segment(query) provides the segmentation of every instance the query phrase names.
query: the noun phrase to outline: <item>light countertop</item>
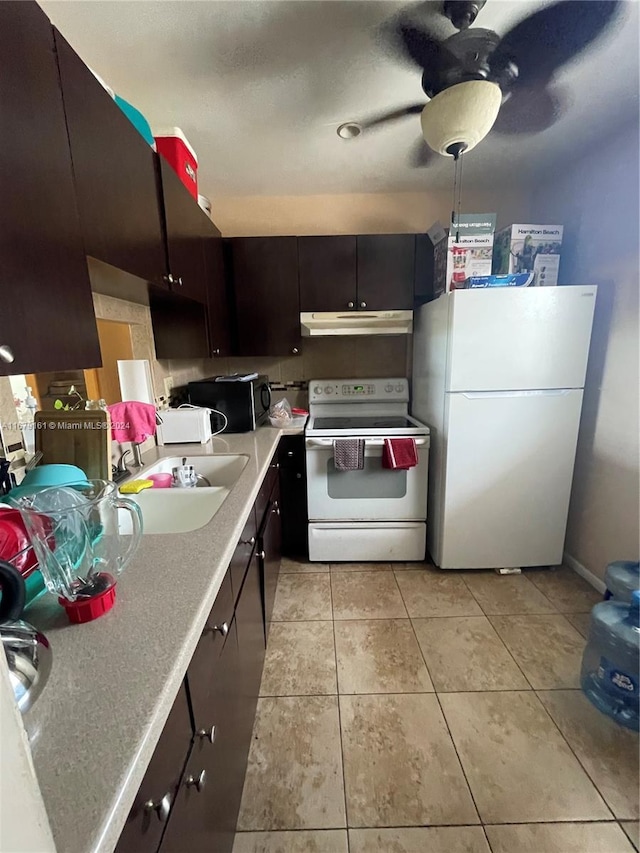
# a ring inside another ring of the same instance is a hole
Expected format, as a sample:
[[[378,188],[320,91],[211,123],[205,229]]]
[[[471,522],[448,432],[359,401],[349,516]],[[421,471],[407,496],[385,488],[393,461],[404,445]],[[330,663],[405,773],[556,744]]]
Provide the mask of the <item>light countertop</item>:
[[[300,429],[280,430],[265,426],[254,432],[215,438],[205,445],[169,445],[151,450],[143,456],[145,465],[162,457],[218,453],[248,454],[249,460],[236,484],[210,523],[186,534],[143,535],[139,550],[118,581],[117,601],[112,611],[92,623],[72,626],[53,596],[46,594],[29,608],[24,617],[46,633],[53,650],[53,665],[48,684],[23,721],[29,734],[34,765],[59,853],[101,853],[114,849],[229,564],[247,518],[282,435],[300,433]]]

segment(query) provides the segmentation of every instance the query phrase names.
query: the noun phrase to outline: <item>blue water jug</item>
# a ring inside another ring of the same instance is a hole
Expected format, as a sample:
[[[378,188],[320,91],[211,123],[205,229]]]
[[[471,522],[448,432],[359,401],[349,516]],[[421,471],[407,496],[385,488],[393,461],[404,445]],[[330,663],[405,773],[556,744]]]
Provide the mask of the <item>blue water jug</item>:
[[[637,731],[639,726],[640,608],[640,590],[632,593],[632,604],[611,600],[596,604],[592,611],[588,642],[583,655],[581,675],[581,686],[588,699],[602,712],[608,715],[621,725]]]
[[[608,565],[605,572],[605,578],[606,588],[605,599],[611,598],[631,604],[632,595],[633,591],[640,589],[640,563],[631,561],[615,561]]]

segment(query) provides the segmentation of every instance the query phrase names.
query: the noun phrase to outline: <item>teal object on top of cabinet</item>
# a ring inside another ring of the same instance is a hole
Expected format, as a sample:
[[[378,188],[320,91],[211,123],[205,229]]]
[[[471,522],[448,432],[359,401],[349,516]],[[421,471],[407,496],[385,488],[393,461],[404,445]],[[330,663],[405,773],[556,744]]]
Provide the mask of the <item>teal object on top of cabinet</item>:
[[[155,148],[155,141],[149,123],[140,111],[135,107],[117,94],[113,97],[115,102],[135,127],[149,145]]]

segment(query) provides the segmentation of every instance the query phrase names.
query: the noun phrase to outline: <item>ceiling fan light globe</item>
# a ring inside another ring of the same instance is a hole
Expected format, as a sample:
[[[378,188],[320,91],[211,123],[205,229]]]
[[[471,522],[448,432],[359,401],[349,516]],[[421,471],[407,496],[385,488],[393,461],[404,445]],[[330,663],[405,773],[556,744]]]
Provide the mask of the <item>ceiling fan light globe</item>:
[[[426,104],[421,114],[421,125],[424,138],[431,149],[444,156],[454,156],[448,149],[460,143],[466,146],[465,151],[471,150],[488,134],[496,121],[502,100],[502,92],[497,84],[482,80],[472,80],[457,84],[440,92]]]

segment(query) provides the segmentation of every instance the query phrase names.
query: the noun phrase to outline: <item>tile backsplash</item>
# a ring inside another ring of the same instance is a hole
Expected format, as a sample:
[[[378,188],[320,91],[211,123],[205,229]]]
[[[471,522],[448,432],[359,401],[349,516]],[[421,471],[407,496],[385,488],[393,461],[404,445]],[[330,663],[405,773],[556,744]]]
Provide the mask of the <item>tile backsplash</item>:
[[[256,372],[267,375],[274,386],[274,401],[285,395],[292,405],[306,406],[308,401],[306,389],[308,381],[317,378],[355,378],[405,376],[409,374],[411,353],[410,336],[353,336],[304,339],[300,345],[301,355],[269,358],[259,357],[233,357],[191,362],[185,361],[160,361],[159,366],[162,373],[172,375],[176,386],[206,376],[238,372]]]

